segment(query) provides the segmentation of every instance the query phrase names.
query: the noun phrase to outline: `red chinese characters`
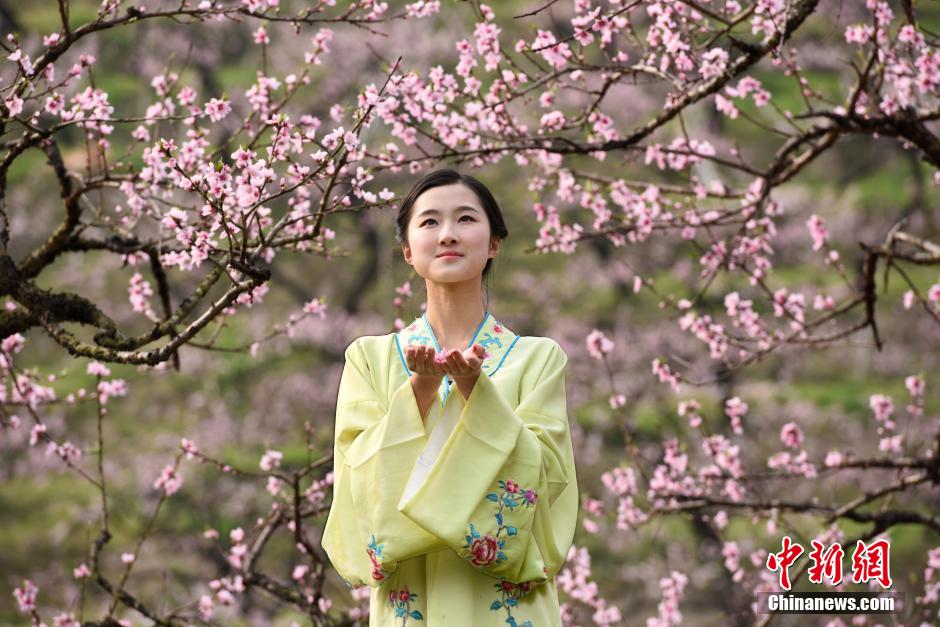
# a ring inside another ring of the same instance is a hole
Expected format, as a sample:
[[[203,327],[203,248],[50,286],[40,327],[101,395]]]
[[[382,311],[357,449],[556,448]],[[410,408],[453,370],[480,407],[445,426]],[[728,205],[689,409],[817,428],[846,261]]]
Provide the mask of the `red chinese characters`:
[[[889,588],[892,583],[889,568],[889,556],[890,544],[886,539],[880,539],[867,545],[859,539],[852,557],[853,571],[853,583],[866,583],[873,578],[884,588]]]
[[[844,556],[844,551],[838,542],[831,545],[823,552],[824,545],[816,539],[811,542],[813,550],[809,555],[812,564],[809,570],[809,580],[813,583],[821,585],[823,576],[829,579],[832,585],[839,585],[842,581],[842,560]]]
[[[780,586],[785,590],[790,590],[791,586],[789,576],[789,568],[799,557],[805,551],[800,544],[792,542],[789,536],[784,536],[783,541],[783,549],[778,553],[772,553],[768,556],[766,566],[772,571],[779,571],[779,578]]]
[[[867,544],[862,540],[858,540],[852,555],[852,582],[857,583],[867,583],[874,580],[887,590],[892,584],[890,573],[890,542],[885,539],[879,539]],[[812,544],[813,550],[808,554],[811,564],[808,570],[809,580],[816,584],[822,584],[824,576],[834,585],[839,585],[843,579],[842,563],[845,553],[841,545],[837,542],[827,547],[821,542],[813,539]],[[783,536],[781,552],[768,554],[766,565],[771,571],[779,571],[779,585],[784,590],[791,590],[789,569],[805,551],[799,543],[793,543],[789,536]]]

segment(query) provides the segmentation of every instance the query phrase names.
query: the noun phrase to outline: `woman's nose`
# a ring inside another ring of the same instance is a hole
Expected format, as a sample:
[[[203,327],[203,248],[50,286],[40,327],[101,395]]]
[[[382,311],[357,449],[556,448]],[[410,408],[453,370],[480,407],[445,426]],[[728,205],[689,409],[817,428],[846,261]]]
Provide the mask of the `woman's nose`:
[[[447,243],[454,242],[456,238],[453,232],[453,227],[446,224],[441,227],[440,233],[440,243]]]

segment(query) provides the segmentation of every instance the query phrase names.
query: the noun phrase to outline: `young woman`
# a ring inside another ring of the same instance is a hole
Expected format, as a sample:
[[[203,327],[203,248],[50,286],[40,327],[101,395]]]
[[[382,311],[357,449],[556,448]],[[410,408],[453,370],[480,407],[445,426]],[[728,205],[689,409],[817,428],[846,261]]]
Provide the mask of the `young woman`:
[[[361,337],[349,344],[338,393],[334,454],[334,495],[322,542],[336,570],[350,586],[371,585],[370,626],[482,627],[490,625],[549,627],[562,625],[554,580],[572,543],[578,511],[578,490],[567,416],[565,381],[567,356],[554,339],[516,335],[489,312],[482,297],[482,282],[508,233],[500,210],[489,189],[472,177],[447,169],[432,172],[415,184],[401,204],[397,234],[405,259],[427,283],[427,311],[397,333]]]

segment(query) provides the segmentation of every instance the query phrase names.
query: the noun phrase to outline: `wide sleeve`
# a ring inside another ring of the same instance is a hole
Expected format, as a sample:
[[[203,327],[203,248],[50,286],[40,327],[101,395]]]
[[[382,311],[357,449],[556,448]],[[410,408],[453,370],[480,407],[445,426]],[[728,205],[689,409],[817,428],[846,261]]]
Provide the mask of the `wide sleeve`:
[[[465,402],[457,390],[453,395],[462,405],[459,418],[427,469],[415,468],[422,476],[413,477],[399,507],[402,513],[431,534],[440,538],[471,565],[486,574],[515,583],[546,581],[561,569],[573,539],[578,513],[577,483],[567,415],[565,383],[567,356],[556,341],[546,338],[530,358],[533,372],[526,385],[521,386],[519,403],[514,409],[483,370]]]
[[[397,506],[410,471],[427,440],[424,426],[410,380],[406,378],[393,393],[387,407],[377,399],[361,338],[346,348],[344,368],[338,390],[334,444],[334,472],[333,499],[321,542],[337,572],[351,585],[379,586],[397,566],[399,561],[446,547],[441,541],[400,513]],[[430,411],[440,411],[436,402]]]

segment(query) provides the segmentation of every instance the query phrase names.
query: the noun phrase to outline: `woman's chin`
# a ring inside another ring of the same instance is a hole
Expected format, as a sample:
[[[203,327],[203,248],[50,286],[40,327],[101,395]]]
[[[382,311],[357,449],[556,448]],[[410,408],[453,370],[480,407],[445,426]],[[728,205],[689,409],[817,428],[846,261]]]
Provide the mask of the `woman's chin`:
[[[426,278],[431,281],[437,283],[462,283],[472,281],[478,281],[482,274],[482,270],[477,274],[468,273],[463,269],[451,272],[439,269],[434,272],[429,274]]]

